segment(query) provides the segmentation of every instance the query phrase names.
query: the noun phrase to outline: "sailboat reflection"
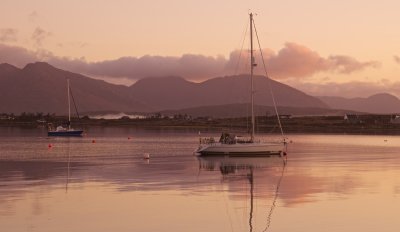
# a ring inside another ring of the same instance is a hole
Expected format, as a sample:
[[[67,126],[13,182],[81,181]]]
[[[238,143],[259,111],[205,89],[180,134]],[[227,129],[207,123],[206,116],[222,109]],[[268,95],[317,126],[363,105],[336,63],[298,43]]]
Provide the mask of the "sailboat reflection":
[[[70,154],[70,150],[71,142],[69,138],[68,137],[67,148],[67,172],[66,179],[65,192],[68,193],[68,186],[70,178],[70,161],[71,157]]]
[[[262,231],[265,232],[270,228],[272,215],[275,208],[279,193],[280,186],[284,175],[286,165],[286,161],[279,157],[246,157],[242,158],[232,157],[198,157],[199,163],[199,171],[217,171],[219,170],[222,175],[222,181],[227,181],[239,178],[247,179],[250,185],[250,199],[249,218],[248,223],[250,232],[252,232],[254,228],[253,224],[254,210],[254,200],[255,196],[254,189],[255,170],[259,170],[263,172],[262,178],[266,178],[269,174],[277,177],[277,182],[272,184],[276,184],[273,193],[271,206],[267,212],[266,223]]]

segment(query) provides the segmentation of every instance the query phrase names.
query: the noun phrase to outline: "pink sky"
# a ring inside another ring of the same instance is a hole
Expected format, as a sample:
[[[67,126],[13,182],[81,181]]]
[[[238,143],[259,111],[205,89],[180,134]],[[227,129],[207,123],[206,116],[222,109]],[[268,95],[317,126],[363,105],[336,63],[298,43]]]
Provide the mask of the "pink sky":
[[[351,0],[347,1],[312,0],[298,1],[207,1],[172,0],[168,1],[130,1],[126,0],[110,1],[91,0],[83,1],[58,1],[44,0],[38,1],[4,0],[0,9],[0,63],[9,63],[22,67],[27,63],[39,60],[48,62],[58,67],[92,76],[104,78],[115,83],[131,83],[146,76],[179,75],[194,81],[199,81],[217,76],[233,74],[234,55],[240,47],[247,22],[249,9],[256,13],[255,20],[263,49],[268,55],[267,64],[273,78],[314,95],[329,94],[348,96],[366,96],[379,92],[388,92],[400,96],[398,77],[400,70],[399,58],[400,54],[400,32],[397,27],[400,17],[397,11],[400,7],[400,2],[392,0],[372,1]]]

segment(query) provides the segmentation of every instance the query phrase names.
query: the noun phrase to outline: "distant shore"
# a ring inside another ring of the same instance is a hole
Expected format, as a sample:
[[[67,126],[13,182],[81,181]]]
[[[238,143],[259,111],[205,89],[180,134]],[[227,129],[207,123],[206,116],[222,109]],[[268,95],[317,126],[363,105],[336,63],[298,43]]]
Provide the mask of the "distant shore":
[[[250,122],[248,118],[198,118],[194,119],[185,117],[179,118],[157,118],[135,119],[124,118],[118,119],[92,119],[85,117],[81,119],[73,118],[72,121],[74,128],[85,128],[95,126],[104,126],[131,127],[155,129],[190,129],[196,131],[238,131],[245,132],[249,130]],[[351,122],[345,119],[341,116],[303,116],[299,117],[281,118],[282,127],[285,133],[318,133],[341,134],[377,134],[400,135],[400,124],[392,123],[387,120],[376,120]],[[58,125],[67,120],[65,117],[53,117],[45,120],[41,120],[34,118],[17,118],[5,120],[0,120],[0,126],[21,127],[46,127],[48,122]],[[280,133],[279,125],[276,117],[256,117],[256,129],[257,133]]]

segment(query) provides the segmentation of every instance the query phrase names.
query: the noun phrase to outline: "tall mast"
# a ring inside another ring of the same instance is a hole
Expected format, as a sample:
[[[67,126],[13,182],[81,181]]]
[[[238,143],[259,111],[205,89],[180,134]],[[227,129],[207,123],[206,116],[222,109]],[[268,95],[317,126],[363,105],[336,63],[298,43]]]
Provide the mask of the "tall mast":
[[[250,13],[250,54],[251,60],[250,64],[251,68],[250,76],[251,82],[251,122],[252,126],[251,131],[251,139],[252,143],[254,141],[255,131],[255,125],[254,106],[254,96],[253,77],[253,70],[255,65],[254,61],[253,52],[253,15],[254,14]]]
[[[67,79],[67,88],[68,104],[68,127],[70,130],[71,126],[70,127],[71,118],[70,103],[70,88],[69,79]]]

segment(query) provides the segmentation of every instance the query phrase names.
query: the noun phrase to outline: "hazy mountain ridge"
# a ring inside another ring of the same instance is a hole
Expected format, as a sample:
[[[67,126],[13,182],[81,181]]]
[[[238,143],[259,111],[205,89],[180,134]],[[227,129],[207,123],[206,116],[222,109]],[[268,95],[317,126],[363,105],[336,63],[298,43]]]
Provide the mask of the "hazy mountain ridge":
[[[67,114],[67,92],[66,79],[69,78],[79,112],[155,112],[181,110],[206,109],[209,117],[215,114],[220,114],[221,110],[213,106],[243,104],[249,102],[250,95],[249,91],[250,85],[247,75],[218,77],[198,83],[188,81],[180,77],[156,77],[142,79],[130,86],[117,85],[94,79],[78,74],[58,69],[46,63],[39,62],[29,64],[21,69],[8,64],[0,64],[0,112],[7,113],[37,112],[63,114]],[[346,106],[342,104],[333,104],[329,97],[316,98],[284,84],[261,76],[256,76],[254,80],[255,86],[255,104],[262,106],[273,106],[269,85],[271,85],[277,104],[281,109],[288,108],[292,109],[299,108],[299,110],[292,110],[287,112],[301,112],[301,114],[315,114],[312,112],[321,112],[321,114],[336,114],[328,108],[348,109],[357,111],[372,112],[363,108]],[[378,95],[369,97],[369,108],[376,104],[376,111],[388,112],[379,99],[384,97]],[[400,102],[396,97],[386,94],[385,101],[398,104],[400,110]],[[273,111],[266,107],[261,110],[263,115],[268,111]],[[243,113],[233,113],[233,115],[243,116]],[[240,108],[232,108],[232,111],[238,111]]]
[[[190,82],[182,78],[178,77],[144,78],[129,87],[132,91],[134,98],[153,106],[157,106],[161,110],[189,108],[203,106],[245,103],[249,102],[250,96],[250,85],[248,76],[242,75],[238,76],[229,76],[213,78],[199,83]],[[320,100],[291,87],[270,79],[271,85],[277,104],[281,106],[302,107],[328,108],[328,106]],[[255,92],[255,104],[262,105],[273,105],[270,89],[268,85],[268,79],[261,76],[256,76],[254,80]]]
[[[124,86],[115,85],[59,69],[55,68],[47,63],[37,62],[38,63],[28,64],[22,69],[15,68],[10,68],[10,65],[0,65],[0,112],[8,113],[37,112],[63,114],[67,114],[67,85],[66,78],[70,79],[72,90],[79,112],[92,111],[112,110],[119,111],[128,111],[134,108],[140,111],[147,111],[150,109],[134,99],[131,98],[128,89]]]
[[[384,93],[379,93],[366,98],[360,98],[362,97],[354,98],[349,98],[330,96],[323,96],[317,97],[332,108],[358,111],[370,113],[381,114],[385,114],[400,113],[400,101],[397,97],[390,94]]]

